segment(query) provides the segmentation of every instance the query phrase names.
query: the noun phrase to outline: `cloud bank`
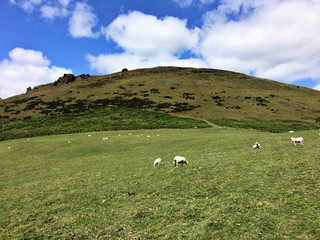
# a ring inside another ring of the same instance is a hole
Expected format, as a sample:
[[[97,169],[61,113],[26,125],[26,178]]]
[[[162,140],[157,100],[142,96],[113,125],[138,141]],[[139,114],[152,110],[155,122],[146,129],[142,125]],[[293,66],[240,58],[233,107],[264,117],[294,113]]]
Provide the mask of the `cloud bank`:
[[[61,67],[52,66],[49,60],[44,56],[42,52],[20,48],[16,48],[9,52],[9,59],[6,59],[0,62],[0,97],[5,98],[15,95],[20,94],[25,92],[27,87],[32,87],[50,82],[52,82],[56,80],[65,73],[72,73],[71,69],[59,68]]]

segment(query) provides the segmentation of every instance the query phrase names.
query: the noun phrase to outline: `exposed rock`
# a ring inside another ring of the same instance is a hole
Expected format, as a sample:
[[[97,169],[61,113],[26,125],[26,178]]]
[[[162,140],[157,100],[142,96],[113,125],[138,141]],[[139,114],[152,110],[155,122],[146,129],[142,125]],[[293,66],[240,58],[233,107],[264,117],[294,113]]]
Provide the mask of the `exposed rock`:
[[[80,74],[82,75],[78,75],[75,80],[78,81],[78,80],[82,80],[83,82],[83,80],[88,81],[86,80],[91,80],[91,76],[88,74]]]
[[[29,87],[26,89],[26,93],[30,92],[31,90],[32,92],[32,88],[30,87]]]
[[[74,76],[73,74],[65,74],[61,77],[56,81],[55,81],[53,85],[56,86],[57,86],[70,83],[76,81],[80,81],[78,80],[84,81],[91,80],[91,76],[88,74],[82,74],[78,76]]]
[[[75,77],[73,74],[65,74],[61,77],[59,77],[57,81],[55,81],[53,85],[56,86],[62,85],[65,84],[72,82],[74,82],[76,78]]]

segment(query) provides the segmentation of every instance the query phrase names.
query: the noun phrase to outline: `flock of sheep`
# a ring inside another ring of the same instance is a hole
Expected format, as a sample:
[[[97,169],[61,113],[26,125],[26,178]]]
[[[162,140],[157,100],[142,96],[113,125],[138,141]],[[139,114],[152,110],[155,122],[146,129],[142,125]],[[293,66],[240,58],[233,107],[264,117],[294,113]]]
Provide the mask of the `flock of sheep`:
[[[185,164],[187,165],[189,164],[186,158],[181,156],[178,156],[174,157],[173,163],[175,166],[175,167],[179,164],[181,164],[182,167],[184,163]],[[295,137],[297,138],[291,137],[291,141],[293,142],[294,146],[296,146],[296,143],[301,143],[299,144],[304,145],[304,141],[303,137]],[[156,158],[154,162],[154,166],[160,166],[162,162],[162,159],[160,158]],[[253,146],[253,149],[258,149],[262,148],[261,143],[260,145],[257,141]],[[294,133],[294,131],[289,131],[289,133]],[[320,137],[320,132],[319,134]],[[318,130],[320,131],[320,129]]]

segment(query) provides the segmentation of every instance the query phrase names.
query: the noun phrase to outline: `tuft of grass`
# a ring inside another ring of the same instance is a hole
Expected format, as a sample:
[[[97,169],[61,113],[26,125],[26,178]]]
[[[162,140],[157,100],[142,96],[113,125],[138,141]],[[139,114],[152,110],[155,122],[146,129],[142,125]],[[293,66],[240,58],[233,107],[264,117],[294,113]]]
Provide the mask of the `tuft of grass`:
[[[236,119],[212,119],[210,121],[217,125],[238,128],[255,129],[261,131],[271,132],[276,133],[287,132],[293,130],[298,131],[316,129],[318,128],[318,126],[314,124],[300,121],[286,120],[271,120],[249,119],[251,120],[245,119],[238,120]]]

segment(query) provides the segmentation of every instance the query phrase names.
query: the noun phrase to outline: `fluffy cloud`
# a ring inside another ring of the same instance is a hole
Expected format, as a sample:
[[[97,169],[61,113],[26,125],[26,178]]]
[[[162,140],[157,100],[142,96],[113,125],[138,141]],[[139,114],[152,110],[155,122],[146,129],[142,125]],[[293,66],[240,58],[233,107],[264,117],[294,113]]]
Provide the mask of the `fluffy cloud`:
[[[107,28],[103,28],[103,31],[108,39],[112,39],[114,41],[123,49],[127,52],[148,58],[165,58],[193,48],[197,45],[199,29],[189,30],[186,26],[186,20],[182,20],[172,17],[167,17],[163,19],[158,19],[154,16],[148,15],[136,11],[125,15],[121,15],[110,24]]]
[[[70,0],[10,0],[10,4],[16,5],[22,8],[29,13],[36,12],[40,12],[41,18],[47,18],[52,20],[58,17],[69,17],[69,23],[68,27],[70,35],[74,38],[88,37],[91,38],[96,38],[101,34],[98,32],[93,33],[92,28],[96,26],[98,20],[97,16],[93,12],[93,8],[85,2],[79,2],[70,5]]]
[[[186,20],[182,20],[172,17],[168,17],[161,19],[135,11],[128,14],[121,15],[112,22],[108,27],[102,28],[102,31],[108,40],[113,40],[125,52],[115,55],[109,54],[96,57],[89,55],[88,58],[92,68],[97,70],[102,73],[106,73],[112,70],[119,70],[125,66],[128,68],[164,65],[182,65],[192,63],[196,65],[200,65],[200,61],[193,58],[186,60],[180,59],[181,55],[186,51],[195,51],[199,38],[200,28],[188,29],[186,26]]]
[[[245,1],[238,1],[238,5],[230,1],[226,1],[225,5],[221,5],[219,9],[206,14],[205,23],[203,30],[203,37],[200,44],[201,54],[211,67],[230,69],[246,73],[253,72],[258,76],[277,80],[288,83],[307,78],[319,80],[320,76],[319,64],[320,62],[320,33],[319,29],[320,19],[320,5],[307,0],[303,1],[299,0],[281,1],[261,1],[260,5],[257,5],[257,1],[246,1],[246,5],[243,5]],[[234,20],[230,20],[227,15],[233,12],[237,14]]]
[[[42,15],[40,16],[44,18],[54,19],[56,17],[65,17],[69,15],[69,11],[65,7],[55,6],[45,5],[40,8],[40,10]]]
[[[99,35],[99,33],[94,33],[92,32],[92,28],[97,24],[98,20],[97,16],[93,13],[93,11],[92,7],[87,4],[83,2],[78,2],[75,8],[69,21],[69,29],[71,36],[75,38],[86,37],[97,38]]]
[[[43,84],[55,81],[56,80],[65,73],[69,73],[73,72],[69,69],[61,68],[54,66],[50,66],[50,61],[44,56],[42,52],[32,50],[28,50],[20,48],[14,48],[9,54],[9,59],[6,59],[0,62],[0,98],[6,98],[18,94],[24,93],[27,87],[32,87]]]
[[[40,11],[41,15],[42,18],[46,18],[53,19],[56,17],[66,17],[69,15],[69,11],[67,8],[70,2],[70,0],[12,0],[8,1],[13,5],[16,5],[20,7],[26,11],[26,12],[31,13],[35,11]]]

